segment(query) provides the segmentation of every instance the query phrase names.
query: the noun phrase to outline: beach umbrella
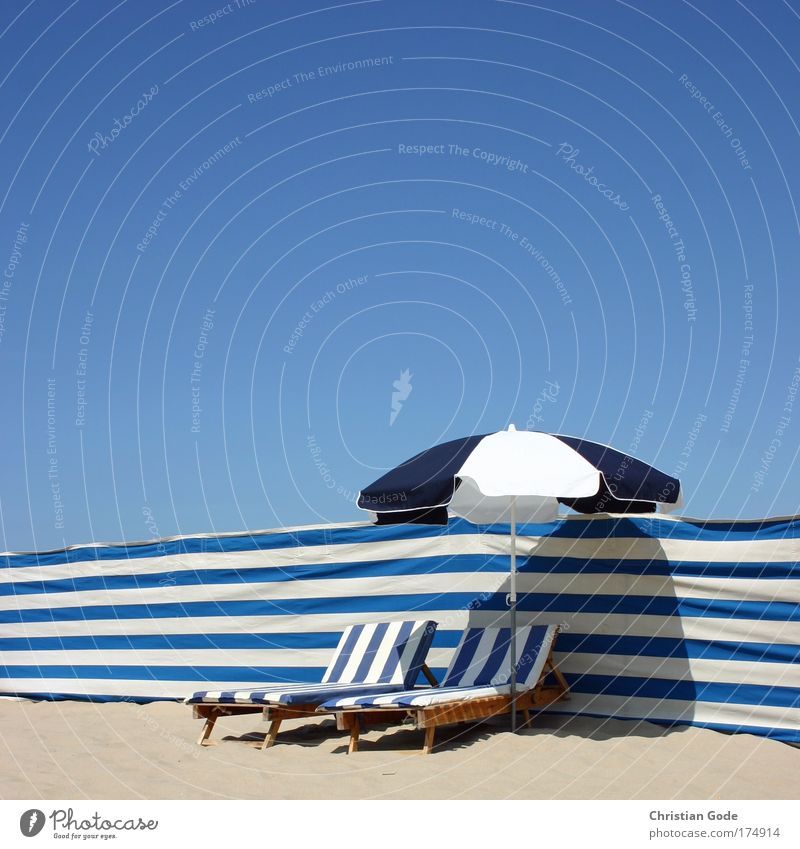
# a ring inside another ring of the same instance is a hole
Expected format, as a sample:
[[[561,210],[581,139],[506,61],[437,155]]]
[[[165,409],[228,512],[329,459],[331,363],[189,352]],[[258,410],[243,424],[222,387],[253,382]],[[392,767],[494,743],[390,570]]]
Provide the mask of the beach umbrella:
[[[648,513],[681,506],[680,481],[629,455],[602,444],[575,437],[531,431],[517,431],[512,424],[507,430],[457,439],[428,448],[393,469],[359,492],[357,507],[377,514],[379,524],[410,522],[445,524],[450,514],[477,523],[510,523],[510,609],[511,661],[510,680],[512,730],[516,730],[516,670],[515,666],[516,606],[516,539],[518,523],[547,522],[557,518],[560,503],[582,513]]]

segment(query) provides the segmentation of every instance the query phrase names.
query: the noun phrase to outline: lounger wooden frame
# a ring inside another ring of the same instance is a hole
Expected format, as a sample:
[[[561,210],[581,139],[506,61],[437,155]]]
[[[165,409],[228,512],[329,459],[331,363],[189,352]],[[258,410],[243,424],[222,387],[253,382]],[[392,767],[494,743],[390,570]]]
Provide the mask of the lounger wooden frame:
[[[375,707],[347,710],[337,712],[337,727],[350,733],[348,753],[358,752],[360,733],[372,725],[397,725],[409,718],[413,720],[414,727],[425,732],[422,754],[430,754],[433,748],[435,732],[438,727],[480,720],[510,713],[512,701],[510,695],[499,695],[468,700],[447,702],[419,708]],[[552,660],[552,644],[541,675],[535,686],[518,694],[515,699],[518,711],[522,714],[524,727],[530,724],[530,711],[542,708],[557,701],[569,699],[569,688],[566,680]],[[551,673],[555,679],[555,684],[545,685],[544,681]]]
[[[209,702],[192,704],[194,718],[206,720],[197,743],[202,746],[216,745],[209,740],[218,717],[262,713],[265,721],[270,721],[270,726],[264,739],[259,747],[261,750],[272,747],[275,743],[281,724],[285,720],[312,717],[316,719],[327,714],[317,711],[317,704],[303,704],[291,706]],[[421,668],[422,673],[431,686],[438,686],[437,680],[426,663]]]
[[[262,750],[274,745],[282,722],[288,719],[307,718],[311,717],[318,718],[321,714],[316,710],[317,705],[313,704],[288,707],[227,704],[193,704],[194,718],[201,718],[206,720],[197,743],[202,746],[210,746],[215,745],[209,739],[218,718],[222,716],[232,716],[259,713],[263,714],[264,720],[271,722],[264,739],[258,748]]]

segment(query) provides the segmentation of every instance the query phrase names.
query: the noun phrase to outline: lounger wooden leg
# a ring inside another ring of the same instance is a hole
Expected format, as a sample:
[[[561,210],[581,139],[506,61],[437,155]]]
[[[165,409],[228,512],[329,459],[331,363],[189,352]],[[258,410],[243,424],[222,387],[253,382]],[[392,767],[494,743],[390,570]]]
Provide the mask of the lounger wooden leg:
[[[352,754],[358,751],[359,739],[361,727],[360,726],[360,722],[356,720],[354,721],[351,720],[350,725],[350,739],[348,749],[348,754]]]
[[[430,754],[432,750],[434,742],[435,730],[436,730],[434,725],[429,725],[425,730],[425,738],[422,753],[425,754]]]
[[[273,719],[270,724],[269,730],[264,739],[261,746],[261,750],[271,747],[275,744],[277,735],[282,721],[281,719]]]
[[[217,714],[212,713],[206,720],[200,736],[198,740],[198,745],[205,746],[215,745],[208,742],[210,736],[212,732],[217,719]]]
[[[527,707],[522,710],[523,716],[523,727],[530,727],[531,718],[529,709]]]

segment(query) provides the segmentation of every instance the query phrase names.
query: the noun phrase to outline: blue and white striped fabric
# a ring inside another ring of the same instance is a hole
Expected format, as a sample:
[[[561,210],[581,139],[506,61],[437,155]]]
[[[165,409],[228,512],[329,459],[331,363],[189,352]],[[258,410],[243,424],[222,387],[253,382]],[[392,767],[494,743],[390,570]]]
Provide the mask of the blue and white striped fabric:
[[[50,553],[0,555],[0,695],[42,698],[153,700],[187,698],[200,689],[226,691],[285,686],[288,682],[318,684],[347,625],[429,618],[439,622],[427,663],[441,681],[464,629],[508,624],[509,526],[479,526],[453,519],[445,526],[326,526],[223,536],[192,536],[131,545],[91,545]],[[800,742],[800,518],[729,522],[689,520],[662,516],[598,517],[570,516],[549,524],[521,526],[518,547],[519,626],[545,622],[562,626],[554,656],[570,685],[571,700],[554,706],[556,711],[673,723],[688,723]]]
[[[372,694],[387,693],[413,687],[420,674],[438,623],[426,620],[354,625],[346,627],[320,685],[301,684],[246,690],[202,691],[194,693],[187,703],[278,704],[283,705],[316,704],[348,694]]]
[[[368,707],[399,707],[418,708],[455,701],[462,701],[496,695],[510,695],[510,628],[480,628],[472,627],[467,629],[457,647],[441,688],[432,688],[422,691],[409,690],[390,694],[346,695],[326,701],[318,710],[327,712]],[[535,686],[541,675],[557,630],[555,625],[519,628],[516,635],[517,691],[522,692]]]

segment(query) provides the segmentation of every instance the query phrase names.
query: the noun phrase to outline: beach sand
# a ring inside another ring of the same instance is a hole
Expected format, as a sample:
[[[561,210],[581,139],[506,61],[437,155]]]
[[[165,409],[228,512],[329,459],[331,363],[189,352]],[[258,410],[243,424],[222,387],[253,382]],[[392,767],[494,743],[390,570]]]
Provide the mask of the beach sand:
[[[797,799],[800,795],[800,748],[749,735],[730,735],[692,727],[665,729],[649,723],[548,716],[535,718],[534,727],[513,737],[502,721],[439,730],[433,755],[421,756],[422,733],[396,727],[386,734],[373,730],[362,737],[362,752],[347,756],[345,734],[336,731],[333,720],[285,722],[284,744],[262,752],[256,748],[267,727],[257,714],[219,720],[212,736],[219,744],[205,749],[195,745],[202,723],[192,718],[190,707],[169,702],[142,706],[126,703],[97,704],[0,701],[0,797],[7,799],[229,799],[364,798],[691,799]]]

